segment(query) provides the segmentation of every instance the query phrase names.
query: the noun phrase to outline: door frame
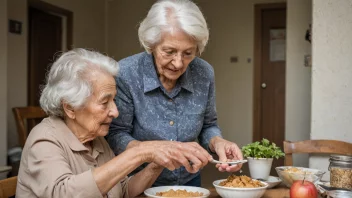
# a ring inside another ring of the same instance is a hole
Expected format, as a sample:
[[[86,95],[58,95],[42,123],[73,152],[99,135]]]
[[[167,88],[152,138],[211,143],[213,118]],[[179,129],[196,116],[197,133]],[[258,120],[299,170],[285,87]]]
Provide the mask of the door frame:
[[[56,6],[42,1],[40,0],[28,0],[28,13],[29,13],[30,8],[34,8],[40,10],[44,12],[56,14],[66,17],[66,46],[67,50],[69,50],[73,48],[73,12]],[[33,103],[29,90],[31,90],[31,85],[30,81],[31,77],[31,58],[30,51],[33,50],[33,45],[31,46],[29,45],[31,37],[28,37],[27,54],[28,52],[27,63],[27,94],[27,104],[29,105]],[[27,34],[29,34],[29,27],[28,30]],[[28,18],[28,23],[29,21],[29,16]]]
[[[261,122],[262,107],[261,102],[262,97],[261,94],[261,85],[262,81],[261,77],[262,69],[262,41],[261,37],[262,33],[262,13],[264,10],[283,9],[287,8],[286,2],[282,3],[258,4],[255,5],[254,18],[254,71],[253,94],[253,132],[252,141],[257,141],[261,136],[260,131],[262,123]]]
[[[69,50],[73,48],[73,12],[59,7],[53,5],[42,1],[40,0],[29,0],[28,3],[28,10],[30,6],[31,7],[50,13],[54,13],[65,16],[67,19],[67,29],[66,34],[67,32],[66,39],[67,39],[66,42],[67,49]]]

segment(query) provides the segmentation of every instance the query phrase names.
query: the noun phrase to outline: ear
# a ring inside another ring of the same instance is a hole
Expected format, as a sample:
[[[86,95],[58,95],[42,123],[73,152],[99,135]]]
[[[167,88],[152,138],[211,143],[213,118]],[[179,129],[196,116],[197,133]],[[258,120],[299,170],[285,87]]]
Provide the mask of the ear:
[[[71,119],[75,119],[75,112],[74,108],[70,105],[64,102],[63,103],[63,109],[67,117]]]

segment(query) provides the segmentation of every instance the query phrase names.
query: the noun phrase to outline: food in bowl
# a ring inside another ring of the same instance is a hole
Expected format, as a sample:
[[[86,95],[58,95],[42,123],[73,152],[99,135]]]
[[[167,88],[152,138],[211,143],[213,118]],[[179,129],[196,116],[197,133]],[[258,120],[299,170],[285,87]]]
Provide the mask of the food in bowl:
[[[193,192],[193,193],[197,192],[200,194],[197,196],[188,196],[188,197],[206,198],[210,195],[210,191],[207,189],[199,187],[189,186],[159,186],[157,187],[152,187],[145,190],[144,193],[147,197],[156,198],[161,198],[166,196],[167,195],[160,196],[162,195],[157,195],[158,193],[165,192],[172,190],[174,191],[181,190],[189,192]],[[176,195],[176,197],[180,197],[182,196]],[[175,197],[174,194],[173,197]],[[203,195],[200,195],[201,194]]]
[[[227,179],[217,180],[213,182],[213,186],[214,186],[218,194],[223,198],[232,198],[236,197],[245,198],[258,198],[262,197],[265,192],[265,191],[268,186],[268,184],[264,182],[252,179],[246,176],[246,178],[244,177],[247,182],[250,181],[255,182],[259,182],[261,187],[233,187],[232,184],[233,180],[238,179],[242,176],[236,176],[232,175],[234,176],[229,176]],[[228,186],[223,186],[224,184]],[[230,185],[231,183],[231,187],[227,187],[230,186]],[[249,178],[250,180],[247,179]]]
[[[175,191],[176,190],[171,189],[170,190],[162,192],[157,192],[156,194],[157,196],[166,197],[198,197],[203,196],[203,193],[199,192],[193,192],[185,190],[181,190],[179,189]]]
[[[250,188],[261,187],[266,186],[260,182],[261,181],[251,179],[250,177],[243,175],[241,176],[231,175],[224,181],[220,182],[219,186],[231,187],[246,188]]]
[[[280,178],[285,185],[290,188],[293,183],[298,180],[306,180],[315,183],[319,181],[325,173],[326,172],[317,169],[289,166],[281,166],[275,168]]]

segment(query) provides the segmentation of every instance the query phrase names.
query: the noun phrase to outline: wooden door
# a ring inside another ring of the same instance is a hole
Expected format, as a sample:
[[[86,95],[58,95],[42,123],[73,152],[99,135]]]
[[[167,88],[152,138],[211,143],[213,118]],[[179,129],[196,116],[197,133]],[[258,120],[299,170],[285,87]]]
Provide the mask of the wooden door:
[[[275,143],[281,148],[283,149],[283,142],[285,138],[285,81],[286,64],[285,60],[286,44],[286,4],[280,4],[256,5],[255,20],[255,66],[254,99],[254,126],[253,141],[258,141],[265,138]],[[281,159],[279,160],[274,160],[271,174],[277,175],[273,167],[283,165],[284,161]]]
[[[55,53],[62,51],[62,20],[60,16],[56,16],[31,7],[29,9],[29,58],[28,81],[28,104],[34,106],[39,106],[40,90],[40,86],[45,84],[45,75],[48,70],[48,66],[53,62]]]

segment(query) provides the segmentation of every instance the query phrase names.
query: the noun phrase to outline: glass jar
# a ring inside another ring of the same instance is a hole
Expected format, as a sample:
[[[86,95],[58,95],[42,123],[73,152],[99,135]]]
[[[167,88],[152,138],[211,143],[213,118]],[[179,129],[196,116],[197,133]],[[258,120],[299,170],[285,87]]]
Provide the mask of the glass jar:
[[[352,191],[338,190],[331,190],[333,191],[329,191],[327,192],[328,198],[351,198],[352,196]]]
[[[330,175],[330,185],[333,187],[343,188],[347,189],[352,190],[352,156],[336,155],[331,155],[330,158],[330,163],[329,167]]]

